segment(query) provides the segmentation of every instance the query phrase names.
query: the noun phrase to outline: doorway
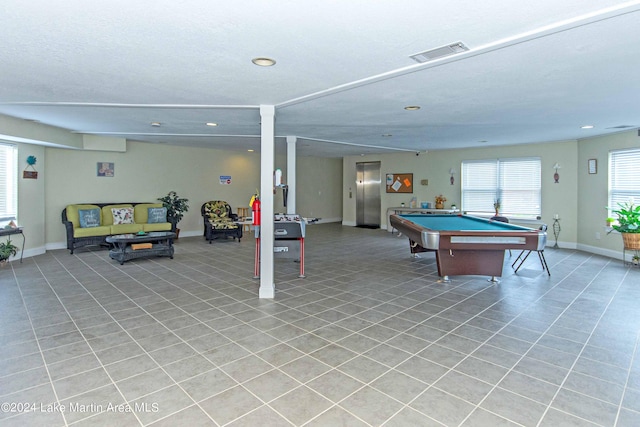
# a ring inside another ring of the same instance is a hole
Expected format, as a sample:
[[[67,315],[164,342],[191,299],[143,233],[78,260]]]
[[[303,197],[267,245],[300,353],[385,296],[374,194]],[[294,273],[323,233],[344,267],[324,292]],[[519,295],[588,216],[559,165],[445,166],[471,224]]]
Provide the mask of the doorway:
[[[380,210],[381,208],[381,177],[380,172],[381,166],[381,162],[362,162],[356,164],[356,226],[366,228],[380,228],[381,218]]]

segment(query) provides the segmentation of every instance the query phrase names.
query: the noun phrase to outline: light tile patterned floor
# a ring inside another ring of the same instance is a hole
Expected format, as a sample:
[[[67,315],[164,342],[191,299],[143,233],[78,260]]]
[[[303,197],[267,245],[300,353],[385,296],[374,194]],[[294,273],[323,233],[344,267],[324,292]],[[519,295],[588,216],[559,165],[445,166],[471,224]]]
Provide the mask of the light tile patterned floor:
[[[176,244],[176,258],[141,259],[118,265],[104,249],[79,250],[73,255],[61,249],[0,269],[0,401],[7,402],[0,415],[1,426],[359,426],[640,426],[640,366],[636,356],[640,323],[640,270],[623,266],[621,261],[569,250],[544,250],[553,275],[549,279],[534,255],[516,276],[506,260],[502,283],[494,284],[478,276],[458,276],[450,283],[438,283],[434,254],[423,254],[421,259],[410,258],[407,240],[385,231],[320,224],[307,227],[306,278],[298,278],[298,264],[288,260],[276,260],[276,299],[257,299],[258,282],[253,279],[253,237],[208,244],[201,238],[181,238]]]

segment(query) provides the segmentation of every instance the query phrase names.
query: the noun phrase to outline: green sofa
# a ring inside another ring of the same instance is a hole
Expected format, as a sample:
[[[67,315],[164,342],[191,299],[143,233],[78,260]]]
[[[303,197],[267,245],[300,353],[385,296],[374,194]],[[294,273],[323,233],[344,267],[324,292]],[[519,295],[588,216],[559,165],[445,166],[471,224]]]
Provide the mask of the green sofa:
[[[76,248],[91,245],[101,245],[106,244],[106,237],[111,235],[157,231],[170,231],[175,230],[175,224],[167,222],[165,209],[163,218],[163,203],[94,203],[92,204],[76,204],[68,205],[62,212],[62,222],[66,227],[67,247],[72,255]]]

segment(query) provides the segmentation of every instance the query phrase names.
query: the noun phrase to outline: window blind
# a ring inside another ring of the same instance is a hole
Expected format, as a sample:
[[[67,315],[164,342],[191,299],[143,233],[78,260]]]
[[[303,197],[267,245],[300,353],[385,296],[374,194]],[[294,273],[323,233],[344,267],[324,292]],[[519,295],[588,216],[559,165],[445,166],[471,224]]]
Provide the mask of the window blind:
[[[4,221],[17,218],[17,181],[18,177],[17,168],[17,149],[15,145],[12,145],[0,143],[0,190],[0,221]]]
[[[613,151],[609,153],[609,197],[608,206],[614,209],[618,209],[618,203],[625,203],[629,201],[633,198],[636,206],[640,203],[640,177],[638,173],[640,169],[640,149],[633,149],[629,150],[623,150]]]
[[[471,161],[462,162],[462,210],[470,213],[481,214],[495,214],[494,202],[500,199],[500,215],[521,218],[535,218],[541,215],[541,162],[539,158],[519,158],[515,159],[498,159]]]

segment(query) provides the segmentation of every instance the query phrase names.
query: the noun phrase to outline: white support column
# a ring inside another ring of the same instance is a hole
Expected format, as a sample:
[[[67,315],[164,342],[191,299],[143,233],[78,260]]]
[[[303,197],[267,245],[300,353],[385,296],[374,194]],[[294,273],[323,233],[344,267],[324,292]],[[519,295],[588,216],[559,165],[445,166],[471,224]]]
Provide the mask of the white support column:
[[[296,208],[296,148],[297,136],[286,136],[287,146],[287,182],[288,187],[287,210],[287,214],[293,214],[297,213]]]
[[[275,107],[271,105],[260,105],[261,123],[261,149],[260,190],[261,212],[260,239],[260,279],[259,298],[274,298],[275,291],[274,274],[274,217],[273,174],[275,163]]]

